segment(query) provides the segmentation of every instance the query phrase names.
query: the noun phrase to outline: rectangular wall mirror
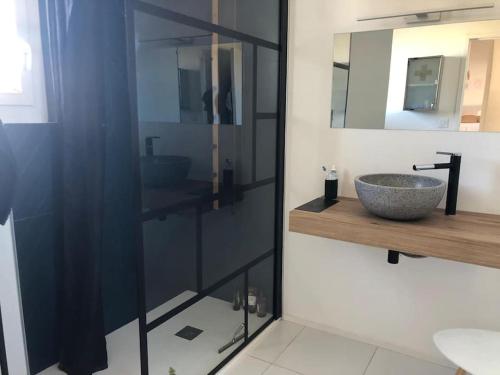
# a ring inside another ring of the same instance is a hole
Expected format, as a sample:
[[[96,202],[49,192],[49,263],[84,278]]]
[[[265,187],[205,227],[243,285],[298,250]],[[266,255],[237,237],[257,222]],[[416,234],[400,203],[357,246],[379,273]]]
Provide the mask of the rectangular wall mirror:
[[[334,46],[331,121],[331,128],[386,129],[464,131],[500,131],[500,20],[449,24],[427,25],[395,29],[334,34]]]

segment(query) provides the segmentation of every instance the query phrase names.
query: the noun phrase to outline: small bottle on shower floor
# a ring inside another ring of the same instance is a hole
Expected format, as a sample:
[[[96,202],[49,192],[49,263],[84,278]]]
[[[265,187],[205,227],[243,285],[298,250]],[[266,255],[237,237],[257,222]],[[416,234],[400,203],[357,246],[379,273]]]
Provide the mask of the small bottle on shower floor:
[[[261,291],[257,300],[257,304],[256,308],[257,312],[257,316],[260,318],[262,318],[266,317],[267,313],[267,300],[263,293]]]
[[[257,289],[254,287],[249,287],[248,292],[248,312],[252,314],[256,312],[257,308]]]
[[[242,305],[242,299],[241,292],[239,289],[234,292],[233,301],[233,310],[235,311],[239,311]]]

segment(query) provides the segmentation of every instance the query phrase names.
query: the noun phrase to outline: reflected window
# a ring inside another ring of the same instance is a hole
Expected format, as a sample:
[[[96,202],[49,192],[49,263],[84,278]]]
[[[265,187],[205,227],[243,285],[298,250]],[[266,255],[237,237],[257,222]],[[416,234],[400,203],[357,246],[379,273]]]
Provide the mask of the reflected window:
[[[0,94],[23,94],[23,78],[25,71],[31,70],[31,50],[29,44],[19,36],[18,31],[16,8],[16,0],[2,0],[0,3]]]

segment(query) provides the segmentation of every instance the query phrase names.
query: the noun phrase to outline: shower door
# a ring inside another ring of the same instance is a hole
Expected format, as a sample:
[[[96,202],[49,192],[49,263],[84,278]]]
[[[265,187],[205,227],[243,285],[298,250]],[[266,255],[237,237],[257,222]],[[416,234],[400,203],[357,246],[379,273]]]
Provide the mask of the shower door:
[[[277,0],[160,0],[138,1],[130,0],[127,7],[129,71],[133,119],[133,145],[136,161],[138,228],[140,241],[138,245],[139,275],[139,317],[142,374],[163,375],[173,373],[184,375],[214,373],[281,314],[281,265],[285,63],[285,34],[279,30],[286,30],[286,2]]]

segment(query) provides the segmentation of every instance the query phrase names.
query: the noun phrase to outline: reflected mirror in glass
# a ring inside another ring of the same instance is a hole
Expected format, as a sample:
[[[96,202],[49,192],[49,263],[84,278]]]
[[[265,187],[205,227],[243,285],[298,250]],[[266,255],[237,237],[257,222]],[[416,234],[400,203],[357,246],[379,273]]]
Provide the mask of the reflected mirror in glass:
[[[140,14],[136,17],[138,30],[136,44],[137,55],[136,66],[137,71],[138,115],[141,123],[188,124],[221,124],[242,125],[242,42],[227,41],[212,45],[212,35],[200,30],[189,32],[188,27],[177,26],[177,33],[172,33],[175,23],[164,21],[155,35],[151,35],[151,26],[147,26],[148,32],[140,32],[150,16]],[[218,58],[218,91],[214,100],[212,76],[212,60]],[[214,119],[214,108],[218,116]]]

